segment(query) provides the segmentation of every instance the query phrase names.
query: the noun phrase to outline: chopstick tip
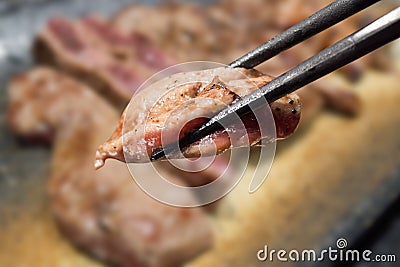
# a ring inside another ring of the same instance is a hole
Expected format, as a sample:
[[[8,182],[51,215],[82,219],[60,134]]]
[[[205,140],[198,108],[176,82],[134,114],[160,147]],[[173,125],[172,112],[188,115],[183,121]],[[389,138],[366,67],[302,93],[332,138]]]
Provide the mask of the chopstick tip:
[[[150,156],[150,161],[155,161],[160,159],[164,157],[165,157],[165,153],[163,148],[158,148],[153,151],[152,152]]]

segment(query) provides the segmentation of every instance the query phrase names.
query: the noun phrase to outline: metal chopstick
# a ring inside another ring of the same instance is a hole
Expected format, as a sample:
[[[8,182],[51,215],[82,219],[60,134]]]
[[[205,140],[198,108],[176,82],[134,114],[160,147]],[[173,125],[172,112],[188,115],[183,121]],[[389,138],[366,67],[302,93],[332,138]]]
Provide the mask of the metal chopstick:
[[[400,6],[367,26],[343,39],[293,68],[280,76],[276,78],[266,85],[243,98],[221,111],[198,129],[180,139],[178,143],[180,148],[185,147],[216,131],[221,129],[222,125],[226,125],[232,122],[233,118],[247,114],[253,109],[259,108],[265,105],[265,100],[270,103],[292,92],[361,57],[386,44],[400,37]],[[176,143],[167,145],[154,151],[151,156],[151,160],[157,160],[172,152],[178,147]]]
[[[273,57],[281,52],[290,48],[345,19],[374,4],[380,0],[337,0],[313,14],[304,20],[286,30],[257,48],[231,63],[228,65],[234,68],[236,67],[252,68],[260,64]]]

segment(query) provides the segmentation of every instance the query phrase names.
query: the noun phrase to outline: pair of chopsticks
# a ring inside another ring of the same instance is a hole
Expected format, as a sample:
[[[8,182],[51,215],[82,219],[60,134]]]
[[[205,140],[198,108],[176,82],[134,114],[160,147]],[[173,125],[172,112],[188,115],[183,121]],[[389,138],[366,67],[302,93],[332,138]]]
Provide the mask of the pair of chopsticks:
[[[150,160],[160,159],[173,152],[178,148],[183,148],[218,130],[222,129],[222,125],[227,125],[237,118],[265,105],[265,100],[270,103],[326,75],[351,62],[400,37],[400,6],[365,27],[341,40],[271,81],[271,82],[222,110],[199,128],[181,138],[177,143],[169,144],[153,151]],[[250,52],[228,65],[233,68],[239,67],[252,68],[269,59],[287,49],[330,27],[379,1],[375,0],[337,0]]]

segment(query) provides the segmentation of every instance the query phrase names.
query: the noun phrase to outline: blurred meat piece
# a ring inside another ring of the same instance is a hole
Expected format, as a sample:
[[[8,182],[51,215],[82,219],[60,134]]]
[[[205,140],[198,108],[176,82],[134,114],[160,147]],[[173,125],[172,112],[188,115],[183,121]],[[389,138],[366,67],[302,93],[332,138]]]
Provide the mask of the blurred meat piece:
[[[135,33],[141,34],[146,36],[155,43],[159,44],[168,38],[169,31],[171,20],[173,16],[171,13],[159,6],[152,6],[136,4],[129,5],[131,6],[126,6],[116,13],[111,20],[112,25],[125,34],[129,35],[130,34]]]
[[[235,100],[248,94],[271,81],[271,77],[253,70],[222,68],[216,68],[207,70],[175,74],[157,82],[137,94],[125,111],[116,130],[108,141],[99,148],[96,155],[96,168],[103,166],[106,159],[111,158],[129,162],[147,162],[152,151],[162,146],[162,144],[174,142],[179,138],[189,133],[199,126],[208,118],[214,115]],[[224,130],[216,132],[183,150],[183,157],[197,157],[201,155],[208,155],[219,154],[230,148],[232,144],[239,146],[253,145],[263,138],[273,138],[273,136],[261,136],[258,123],[254,115],[249,115],[242,118],[244,126],[243,130],[235,125],[229,126]],[[275,101],[270,105],[275,122],[276,136],[279,139],[285,138],[294,132],[300,119],[300,103],[297,95],[292,94]],[[234,141],[228,136],[229,128],[235,129]],[[126,126],[123,130],[124,122]],[[246,134],[248,138],[243,138]]]
[[[319,1],[315,0],[256,0],[252,1],[240,0],[222,0],[210,5],[204,6],[193,4],[168,4],[151,7],[137,4],[125,7],[112,18],[111,23],[126,34],[132,34],[141,33],[150,39],[164,51],[178,61],[207,60],[228,63],[266,41],[330,3],[330,0]],[[296,55],[287,57],[287,52],[268,63],[267,72],[276,76],[344,37],[352,33],[372,20],[388,11],[388,7],[376,5],[373,9],[355,15],[305,42],[291,49],[289,54]],[[357,78],[366,66],[388,67],[390,60],[382,62],[382,52],[377,51],[345,67],[340,72],[352,79]]]
[[[179,4],[175,3],[162,5],[152,6],[151,7],[137,4],[126,7],[111,18],[111,24],[126,34],[141,34],[147,37],[168,54],[172,56],[177,62],[181,62],[191,60],[205,60],[210,58],[209,56],[218,40],[213,31],[211,18],[208,13],[205,7],[191,3],[189,4]]]
[[[10,127],[15,133],[26,137],[44,135],[52,137],[54,141],[54,154],[52,159],[48,190],[51,208],[62,230],[74,243],[101,259],[124,266],[179,266],[189,259],[197,255],[210,246],[212,241],[212,234],[208,220],[202,210],[196,209],[175,208],[158,202],[142,192],[132,180],[125,164],[115,161],[98,171],[93,170],[94,152],[101,141],[108,135],[118,119],[116,111],[87,87],[62,74],[46,68],[37,68],[27,73],[17,76],[12,80],[9,88],[10,104],[8,111],[8,119]],[[183,181],[172,179],[176,183],[184,185]],[[181,196],[190,199],[191,195]]]
[[[91,15],[93,16],[88,16],[81,19],[81,23],[88,31],[88,33],[92,35],[93,46],[104,46],[104,50],[108,51],[112,55],[117,59],[119,59],[133,65],[138,65],[143,64],[144,69],[137,68],[137,71],[142,70],[144,71],[139,73],[140,74],[145,77],[154,72],[166,68],[173,62],[165,56],[162,52],[155,47],[151,40],[139,32],[133,34],[127,35],[121,32],[107,21],[97,16]]]
[[[37,36],[33,49],[34,56],[38,62],[52,65],[65,71],[88,84],[102,94],[114,104],[122,109],[135,91],[150,75],[176,62],[195,60],[209,60],[227,63],[272,37],[292,24],[326,4],[312,1],[300,5],[301,12],[292,12],[280,1],[255,1],[250,4],[241,0],[235,0],[229,6],[224,0],[219,4],[204,7],[193,4],[169,4],[154,6],[133,5],[125,8],[116,14],[109,22],[97,16],[87,16],[77,21],[72,21],[61,18],[53,18]],[[356,25],[365,23],[365,17],[354,16],[349,22],[345,21],[340,25],[281,54],[259,66],[262,72],[279,75],[327,46],[335,39],[340,38],[353,31]],[[307,110],[317,112],[324,105],[351,115],[357,112],[357,105],[332,103],[332,95],[336,101],[349,100],[359,101],[354,93],[336,88],[327,95],[323,82],[301,91],[301,97],[312,98],[319,97],[321,104],[316,105],[308,101],[312,107],[303,106]],[[347,76],[356,77],[362,67],[362,60],[344,69]],[[298,6],[297,1],[281,1],[290,6]],[[258,10],[267,10],[272,16],[267,16]],[[281,14],[277,20],[274,12]]]
[[[154,73],[172,64],[172,62],[143,35],[138,33],[126,35],[113,27],[106,21],[96,16],[89,16],[77,21],[72,21],[59,17],[51,19],[43,30],[39,32],[33,46],[33,55],[37,62],[54,66],[72,75],[96,89],[114,104],[125,105],[132,94],[142,83]]]
[[[259,0],[249,2],[244,0],[223,1],[207,6],[203,6],[192,4],[169,4],[152,7],[137,4],[126,7],[115,15],[110,21],[113,25],[128,35],[133,35],[139,33],[145,35],[164,51],[177,61],[206,60],[228,63],[276,35],[331,2],[329,1],[297,1],[287,0],[281,1],[271,0],[267,1]],[[364,25],[374,17],[385,11],[378,8],[371,11],[356,15],[334,27],[271,59],[259,66],[262,72],[278,76],[291,68]],[[306,115],[303,121],[313,117],[324,106],[348,115],[356,115],[359,109],[360,101],[354,92],[335,86],[331,86],[329,81],[325,79],[299,91],[299,96],[305,99],[303,107]],[[352,63],[341,70],[344,75],[352,79],[358,77],[366,66],[378,66],[383,67],[382,61],[391,62],[382,60],[384,52],[375,52],[374,54]],[[145,19],[150,18],[151,22]]]

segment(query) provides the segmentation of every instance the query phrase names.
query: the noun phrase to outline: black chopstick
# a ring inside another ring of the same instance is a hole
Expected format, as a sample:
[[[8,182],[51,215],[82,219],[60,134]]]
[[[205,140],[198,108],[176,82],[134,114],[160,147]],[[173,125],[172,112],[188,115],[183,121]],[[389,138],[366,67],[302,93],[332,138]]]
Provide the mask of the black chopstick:
[[[292,92],[361,57],[386,44],[400,37],[400,7],[399,7],[385,15],[362,29],[352,34],[324,50],[271,81],[271,82],[243,98],[221,111],[198,129],[180,139],[178,143],[170,144],[154,151],[151,156],[151,160],[155,160],[163,158],[167,154],[174,152],[177,147],[183,148],[222,128],[222,125],[229,125],[237,116],[241,117],[255,109],[259,108],[265,105],[265,100],[270,103]]]
[[[252,68],[262,63],[280,53],[332,26],[370,6],[380,1],[381,0],[337,0],[313,14],[304,20],[286,30],[240,58],[229,64],[229,66],[234,68],[239,67],[248,68]]]

